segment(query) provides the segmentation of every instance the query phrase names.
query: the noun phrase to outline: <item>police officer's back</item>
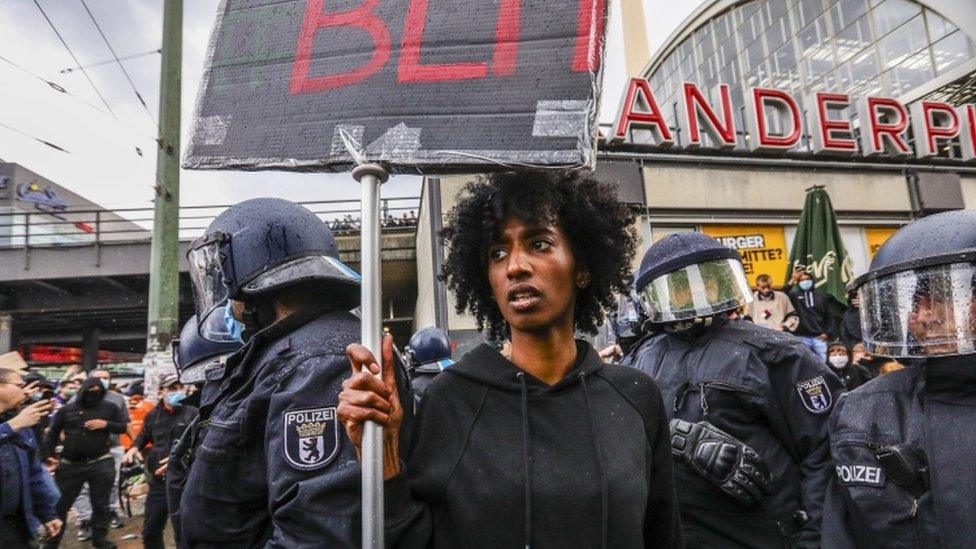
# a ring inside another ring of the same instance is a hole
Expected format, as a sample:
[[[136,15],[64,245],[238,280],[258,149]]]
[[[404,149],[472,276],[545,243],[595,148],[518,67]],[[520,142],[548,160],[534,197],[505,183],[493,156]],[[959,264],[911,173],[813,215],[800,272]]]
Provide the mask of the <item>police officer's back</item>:
[[[257,199],[243,202],[218,215],[188,254],[202,334],[215,338],[226,326],[222,317],[228,299],[243,304],[246,346],[229,358],[211,403],[207,395],[201,409],[202,428],[181,501],[183,537],[187,547],[223,544],[245,547],[272,546],[357,546],[360,505],[359,469],[354,450],[337,423],[335,411],[342,382],[349,373],[345,347],[361,338],[359,320],[349,312],[359,301],[359,277],[339,261],[336,243],[326,225],[307,209],[285,200]]]
[[[635,283],[649,320],[664,328],[641,341],[623,361],[653,376],[660,386],[671,418],[673,458],[685,540],[688,547],[818,547],[822,499],[830,471],[826,421],[842,386],[830,370],[793,336],[728,317],[728,313],[751,301],[751,295],[738,253],[699,233],[683,233],[664,238],[647,251]]]
[[[831,421],[831,451],[836,465],[825,508],[824,547],[840,548],[909,547],[942,548],[973,547],[976,539],[976,428],[976,313],[976,211],[957,211],[926,217],[899,230],[879,249],[867,273],[854,282],[860,297],[862,330],[867,350],[875,355],[895,358],[911,366],[882,376],[841,397]]]

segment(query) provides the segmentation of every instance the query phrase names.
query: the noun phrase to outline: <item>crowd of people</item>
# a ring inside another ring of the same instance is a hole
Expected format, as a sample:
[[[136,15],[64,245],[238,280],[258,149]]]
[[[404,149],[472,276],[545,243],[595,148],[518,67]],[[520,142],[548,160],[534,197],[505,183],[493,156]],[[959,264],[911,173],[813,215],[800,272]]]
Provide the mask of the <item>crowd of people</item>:
[[[417,218],[414,210],[409,211],[397,216],[387,212],[381,216],[380,223],[382,228],[403,227],[413,227],[417,225]],[[329,228],[333,233],[338,234],[354,232],[358,232],[361,228],[361,219],[350,214],[346,214],[342,218],[338,218],[329,223]]]
[[[618,201],[614,189],[579,172],[523,171],[488,175],[465,186],[439,235],[447,250],[441,273],[460,312],[470,313],[488,341],[452,362],[449,335],[431,328],[417,333],[402,354],[386,334],[376,354],[360,342],[360,276],[339,260],[332,230],[304,207],[281,199],[249,199],[221,213],[188,250],[196,311],[173,350],[177,375],[161,380],[160,403],[148,413],[121,462],[144,458],[150,483],[143,529],[145,546],[158,547],[167,515],[179,547],[352,547],[360,545],[364,432],[369,421],[383,427],[380,448],[387,547],[964,547],[976,537],[974,492],[976,431],[963,428],[975,419],[976,371],[969,362],[976,349],[976,275],[970,254],[976,247],[976,213],[963,211],[927,217],[904,227],[880,248],[868,272],[853,283],[849,309],[818,289],[813,274],[798,269],[783,293],[765,275],[750,289],[739,253],[700,233],[675,233],[639,251],[632,211]],[[54,398],[33,399],[19,374],[0,371],[0,461],[4,547],[24,546],[41,529],[55,547],[83,480],[89,484],[94,545],[107,548],[108,502],[103,488],[114,475],[114,435],[126,432],[127,419],[99,375],[63,383],[62,405],[38,439],[32,429],[51,414]],[[593,333],[610,316],[617,344],[598,353],[580,334]],[[909,366],[890,373],[892,357]],[[636,273],[630,267],[638,251],[644,254]]]
[[[26,547],[41,524],[43,547],[58,547],[64,532],[64,525],[70,513],[78,525],[78,541],[91,540],[94,547],[114,547],[108,539],[108,528],[121,528],[125,523],[123,493],[118,489],[120,469],[140,450],[152,445],[153,424],[161,413],[153,402],[145,398],[141,382],[134,383],[123,392],[113,382],[109,370],[97,369],[87,373],[72,367],[60,380],[52,381],[37,373],[0,368],[0,385],[6,392],[0,391],[0,418],[10,418],[0,425],[0,454],[12,452],[29,472],[17,513],[4,513],[4,527],[0,532],[0,547]],[[163,506],[163,523],[154,529],[147,520],[143,535],[148,547],[161,547],[166,514]],[[161,382],[160,397],[184,389],[175,376]],[[155,475],[146,475],[151,488],[165,473],[153,467]],[[156,443],[156,455],[169,453],[167,440]],[[146,501],[147,517],[152,516],[151,498]],[[9,485],[4,481],[1,494],[7,499]],[[158,544],[150,543],[155,536]]]
[[[868,352],[863,341],[858,292],[853,290],[846,293],[847,304],[842,304],[831,295],[817,288],[815,277],[800,267],[793,271],[791,278],[782,290],[774,289],[772,277],[763,273],[757,277],[752,302],[736,311],[742,318],[768,328],[793,334],[816,355],[831,367],[849,390],[855,389],[878,375],[904,368],[898,361],[874,356]]]

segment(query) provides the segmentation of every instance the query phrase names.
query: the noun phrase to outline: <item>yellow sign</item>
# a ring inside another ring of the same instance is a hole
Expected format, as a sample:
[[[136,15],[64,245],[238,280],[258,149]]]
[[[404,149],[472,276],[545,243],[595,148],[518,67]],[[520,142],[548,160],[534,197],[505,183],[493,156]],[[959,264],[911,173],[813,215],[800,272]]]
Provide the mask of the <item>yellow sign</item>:
[[[868,250],[869,259],[873,259],[879,249],[889,237],[897,231],[897,228],[889,227],[865,227],[864,230],[866,243]]]
[[[770,275],[777,286],[785,279],[788,260],[788,256],[785,239],[784,228],[778,225],[706,225],[701,228],[703,233],[738,251],[742,257],[745,270],[750,285],[755,286],[756,278],[761,274]]]

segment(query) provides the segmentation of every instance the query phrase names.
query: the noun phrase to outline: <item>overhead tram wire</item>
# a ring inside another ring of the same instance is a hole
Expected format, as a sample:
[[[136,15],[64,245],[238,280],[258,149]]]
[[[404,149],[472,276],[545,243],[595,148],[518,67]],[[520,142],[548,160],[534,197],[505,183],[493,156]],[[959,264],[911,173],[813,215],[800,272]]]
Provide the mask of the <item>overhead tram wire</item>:
[[[35,5],[49,25],[82,73],[113,118],[119,119],[112,110],[108,103],[86,71],[82,68],[82,64],[75,55],[52,21],[48,16],[41,6],[38,0],[33,0]]]
[[[117,118],[114,114],[91,102],[72,93],[62,86],[35,73],[25,67],[0,54],[0,61],[4,62],[30,76],[44,83],[52,90],[66,95],[92,109],[104,115],[112,116],[116,122],[136,131],[143,131],[122,119]],[[139,146],[133,145],[138,155],[143,157],[143,152]],[[151,141],[158,139],[153,134],[145,136]]]
[[[107,38],[101,27],[88,6],[85,0],[81,0],[81,3],[98,32],[111,53],[116,63],[121,70],[140,103],[158,128],[158,123],[129,74],[122,63],[119,57]],[[83,71],[79,63],[79,69]]]
[[[75,156],[73,153],[55,144],[27,133],[4,123],[0,121],[0,126],[10,131],[38,142],[51,148],[69,155]]]
[[[79,66],[66,68],[59,71],[62,74],[66,74],[82,68],[92,68],[122,61],[129,60],[151,55],[161,54],[161,48],[157,48],[157,49],[150,51],[119,57],[115,59],[91,63],[82,67]]]

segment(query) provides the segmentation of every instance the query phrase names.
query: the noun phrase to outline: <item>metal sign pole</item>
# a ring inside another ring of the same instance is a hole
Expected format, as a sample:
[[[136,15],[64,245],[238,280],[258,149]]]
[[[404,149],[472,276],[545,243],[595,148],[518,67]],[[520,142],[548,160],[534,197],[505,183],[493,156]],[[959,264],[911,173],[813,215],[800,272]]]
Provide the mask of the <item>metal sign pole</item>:
[[[381,304],[382,300],[381,285],[380,229],[380,186],[390,178],[388,172],[380,166],[373,164],[362,164],[352,171],[353,178],[362,185],[361,218],[361,342],[375,355],[382,368],[381,349]],[[383,459],[383,427],[373,422],[366,422],[362,443],[362,548],[381,549],[384,545]]]

